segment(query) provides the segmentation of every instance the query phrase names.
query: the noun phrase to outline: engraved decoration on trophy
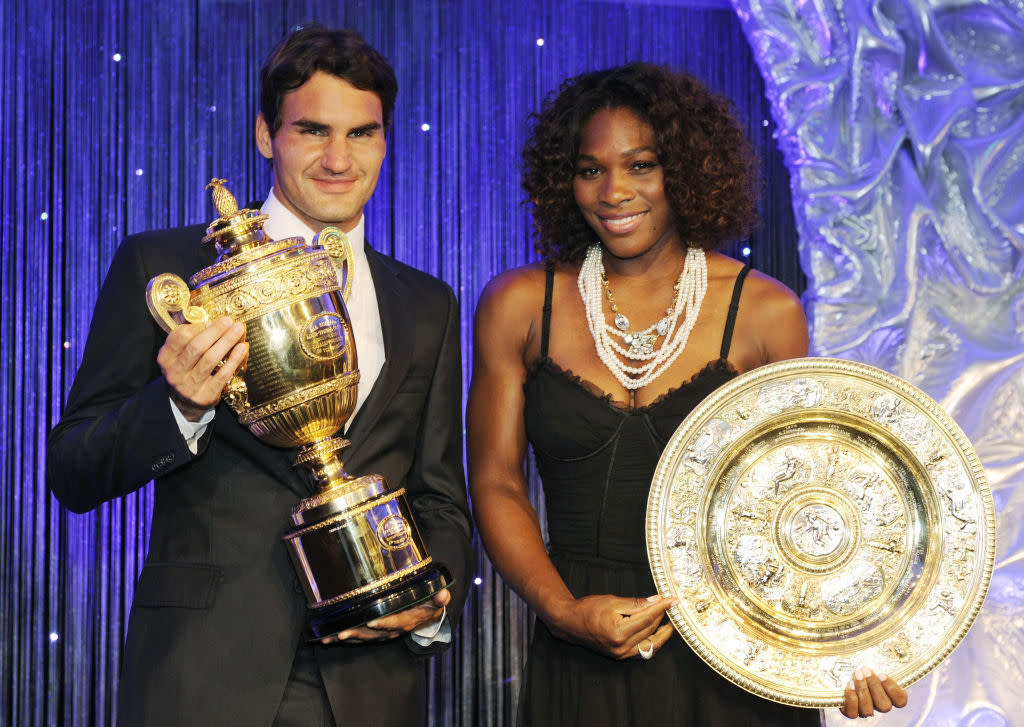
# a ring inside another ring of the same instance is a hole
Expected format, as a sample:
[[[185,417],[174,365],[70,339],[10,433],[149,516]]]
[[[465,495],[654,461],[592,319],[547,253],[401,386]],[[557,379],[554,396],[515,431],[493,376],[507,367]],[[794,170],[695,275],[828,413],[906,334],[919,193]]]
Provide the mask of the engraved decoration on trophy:
[[[962,640],[982,607],[992,572],[995,548],[994,505],[980,462],[960,428],[930,397],[901,379],[873,367],[836,359],[807,358],[773,364],[741,375],[706,398],[677,429],[659,461],[649,498],[646,525],[648,554],[659,593],[679,599],[668,614],[685,641],[713,668],[745,689],[774,701],[805,707],[840,706],[852,670],[865,664],[909,686],[939,664]]]
[[[352,285],[352,251],[342,230],[326,227],[309,243],[299,237],[273,241],[262,230],[267,217],[255,210],[239,209],[223,180],[215,179],[208,184],[219,217],[209,225],[203,242],[216,244],[217,262],[191,276],[188,285],[175,274],[154,276],[146,290],[147,303],[154,318],[168,333],[179,325],[213,320],[226,315],[245,324],[250,356],[225,388],[224,399],[245,426],[266,445],[300,449],[293,465],[307,469],[319,492],[297,504],[291,512],[292,530],[283,538],[307,599],[312,637],[317,639],[403,609],[432,596],[452,583],[451,573],[427,554],[402,488],[391,490],[381,475],[350,476],[337,453],[350,443],[337,435],[351,416],[356,404],[359,375],[350,319],[344,302]]]

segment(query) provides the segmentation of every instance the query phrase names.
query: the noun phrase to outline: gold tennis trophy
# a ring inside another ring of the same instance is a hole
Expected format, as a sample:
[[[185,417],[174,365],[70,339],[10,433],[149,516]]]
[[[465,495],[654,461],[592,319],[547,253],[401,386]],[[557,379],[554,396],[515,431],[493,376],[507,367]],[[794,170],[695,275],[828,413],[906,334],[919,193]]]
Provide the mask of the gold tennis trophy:
[[[351,443],[335,435],[349,419],[356,405],[359,374],[350,319],[345,304],[352,280],[351,248],[340,229],[325,227],[310,244],[300,237],[274,241],[261,230],[268,217],[255,210],[239,209],[223,180],[215,179],[208,184],[219,217],[210,224],[203,242],[217,245],[217,262],[191,276],[188,285],[173,273],[155,276],[147,285],[146,300],[153,317],[168,332],[185,323],[199,323],[227,316],[244,323],[250,355],[225,388],[224,400],[254,435],[269,446],[300,449],[293,465],[308,469],[319,492],[299,502],[290,513],[294,528],[284,539],[306,596],[312,638],[321,638],[403,609],[432,596],[453,582],[448,568],[431,560],[412,518],[403,487],[392,491],[381,475],[350,476],[337,453]]]

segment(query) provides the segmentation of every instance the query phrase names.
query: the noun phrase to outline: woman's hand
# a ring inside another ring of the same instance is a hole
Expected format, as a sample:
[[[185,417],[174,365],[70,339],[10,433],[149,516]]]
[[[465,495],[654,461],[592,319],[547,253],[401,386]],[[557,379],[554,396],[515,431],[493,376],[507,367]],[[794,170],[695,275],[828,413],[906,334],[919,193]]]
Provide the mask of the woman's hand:
[[[856,670],[844,693],[844,704],[840,711],[848,718],[867,717],[873,716],[875,710],[885,713],[890,711],[893,707],[902,708],[908,703],[907,691],[890,677],[883,674],[875,674],[870,668],[861,668]]]
[[[584,646],[596,652],[615,659],[640,658],[648,659],[668,641],[674,629],[670,623],[663,623],[666,611],[675,603],[677,599],[654,596],[647,598],[627,598],[610,595],[593,595],[575,600],[571,606],[561,611],[564,617],[549,625],[553,633],[564,640]]]

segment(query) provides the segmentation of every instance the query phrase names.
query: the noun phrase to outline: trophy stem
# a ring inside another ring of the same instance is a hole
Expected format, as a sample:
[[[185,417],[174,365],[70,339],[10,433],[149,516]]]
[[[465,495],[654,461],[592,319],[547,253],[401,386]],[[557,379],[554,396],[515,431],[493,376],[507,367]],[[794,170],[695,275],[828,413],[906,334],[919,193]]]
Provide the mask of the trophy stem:
[[[352,478],[346,471],[343,463],[337,453],[350,445],[349,441],[341,437],[329,437],[310,444],[301,449],[293,464],[297,467],[302,467],[308,470],[313,481],[321,491],[332,490],[342,487],[360,478]]]

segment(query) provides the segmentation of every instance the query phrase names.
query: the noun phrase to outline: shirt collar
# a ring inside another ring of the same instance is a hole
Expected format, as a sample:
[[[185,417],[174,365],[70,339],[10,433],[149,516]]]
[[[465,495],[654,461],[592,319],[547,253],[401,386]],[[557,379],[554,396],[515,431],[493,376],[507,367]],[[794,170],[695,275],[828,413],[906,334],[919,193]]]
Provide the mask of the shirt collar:
[[[280,240],[288,237],[301,236],[308,242],[312,240],[315,234],[311,228],[299,218],[277,198],[272,188],[259,212],[270,217],[262,227],[271,239]],[[354,229],[345,234],[351,246],[356,264],[361,264],[365,259],[365,216],[361,213],[359,221]]]

